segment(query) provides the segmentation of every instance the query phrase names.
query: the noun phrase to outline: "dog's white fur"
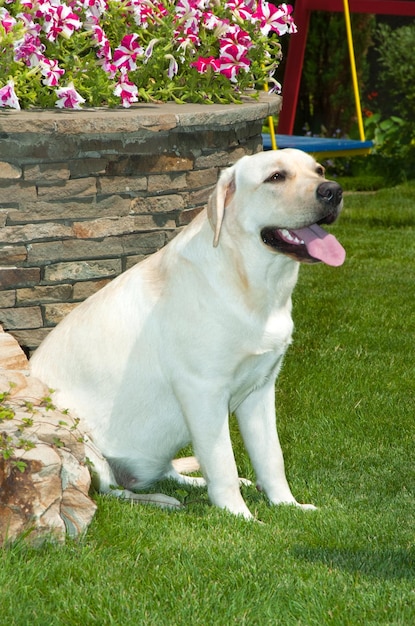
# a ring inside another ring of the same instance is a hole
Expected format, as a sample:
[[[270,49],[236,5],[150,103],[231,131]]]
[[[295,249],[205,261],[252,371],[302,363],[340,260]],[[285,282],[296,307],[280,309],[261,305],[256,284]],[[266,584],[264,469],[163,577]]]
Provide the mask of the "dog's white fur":
[[[109,492],[111,484],[122,484],[127,490],[113,492],[124,497],[149,499],[132,493],[130,489],[141,489],[166,476],[198,483],[204,479],[182,478],[172,460],[178,451],[191,440],[213,504],[248,518],[252,517],[241,495],[228,425],[229,413],[234,411],[260,487],[272,503],[298,504],[287,483],[275,419],[275,381],[292,334],[291,295],[297,280],[299,263],[262,243],[260,229],[271,225],[295,229],[318,221],[323,208],[316,196],[316,187],[325,179],[313,158],[298,150],[278,150],[245,157],[223,172],[207,207],[163,249],[127,271],[77,307],[50,334],[36,352],[31,363],[33,374],[56,390],[56,403],[75,412],[82,420],[103,457],[93,457],[102,492]],[[285,177],[269,182],[273,172],[283,171]]]

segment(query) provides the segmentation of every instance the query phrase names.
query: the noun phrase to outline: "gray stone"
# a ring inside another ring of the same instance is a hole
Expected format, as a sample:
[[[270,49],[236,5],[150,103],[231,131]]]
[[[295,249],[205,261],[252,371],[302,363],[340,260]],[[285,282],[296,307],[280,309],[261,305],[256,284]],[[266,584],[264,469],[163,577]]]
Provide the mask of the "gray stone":
[[[38,183],[38,196],[43,200],[54,200],[78,197],[84,197],[95,196],[97,192],[96,179],[94,178],[91,177],[87,178],[83,178],[71,180],[68,180],[64,183],[60,185],[46,186],[40,186]]]
[[[117,194],[121,193],[130,195],[138,191],[146,191],[147,187],[147,176],[108,176],[99,180],[99,189],[101,194]]]
[[[23,305],[36,304],[40,302],[44,303],[59,302],[65,302],[71,300],[73,295],[73,289],[71,284],[64,284],[60,285],[46,286],[35,286],[16,290],[16,303],[19,305]]]
[[[163,213],[181,210],[185,207],[183,196],[176,194],[170,194],[154,197],[144,197],[136,198],[131,201],[131,214],[156,213]]]
[[[90,198],[86,199],[81,199],[77,202],[73,201],[46,202],[42,201],[25,203],[20,210],[12,209],[8,210],[8,224],[29,224],[47,220],[52,223],[62,220],[66,220],[91,219],[95,217],[114,216],[128,215],[130,199],[113,194],[110,198],[98,198],[99,202],[92,202]]]
[[[7,162],[2,161],[0,164],[0,179],[20,179],[22,176],[22,171],[20,167],[14,165]]]
[[[70,176],[70,172],[67,163],[54,163],[50,164],[40,164],[24,167],[24,179],[34,181],[57,181],[68,180]]]
[[[36,200],[37,194],[35,185],[33,184],[21,182],[13,182],[13,184],[6,180],[0,179],[0,195],[2,204],[16,201],[17,196],[20,202],[23,202]]]
[[[41,328],[37,329],[26,329],[28,330],[16,329],[9,332],[16,340],[20,345],[26,347],[30,352],[37,348],[50,332],[51,328]]]
[[[121,273],[121,260],[113,259],[108,260],[102,260],[80,261],[57,263],[46,267],[44,277],[46,282],[59,282],[67,280],[86,280],[90,279],[110,276],[114,276]]]
[[[19,329],[17,328],[25,329],[38,328],[42,326],[43,322],[40,307],[32,306],[28,307],[8,308],[0,308],[0,322],[8,329]]]
[[[7,307],[7,308],[12,307],[16,304],[16,291],[14,290],[9,290],[7,291],[0,291],[0,308]]]
[[[0,267],[0,289],[8,289],[27,286],[37,284],[40,279],[40,268],[27,268],[5,267]]]
[[[41,223],[37,224],[31,224],[15,226],[7,226],[2,229],[0,233],[1,242],[8,243],[16,243],[36,240],[56,238],[63,239],[72,235],[71,228],[62,224],[50,223]]]
[[[94,293],[98,291],[103,287],[110,282],[110,279],[101,279],[103,280],[87,281],[81,282],[73,284],[73,299],[76,301],[82,301]]]
[[[12,245],[0,247],[0,264],[12,265],[26,261],[27,257],[27,248],[23,245]]]
[[[45,304],[43,308],[44,308],[44,321],[46,326],[54,326],[56,325],[77,306],[78,303],[56,303],[52,304]]]
[[[117,235],[122,235],[132,233],[159,229],[160,226],[152,215],[141,215],[139,216],[132,216],[115,219],[99,219],[92,221],[75,222],[73,225],[73,230],[76,237],[83,239],[97,239]],[[164,228],[175,228],[175,224],[174,220],[168,220],[163,225]]]

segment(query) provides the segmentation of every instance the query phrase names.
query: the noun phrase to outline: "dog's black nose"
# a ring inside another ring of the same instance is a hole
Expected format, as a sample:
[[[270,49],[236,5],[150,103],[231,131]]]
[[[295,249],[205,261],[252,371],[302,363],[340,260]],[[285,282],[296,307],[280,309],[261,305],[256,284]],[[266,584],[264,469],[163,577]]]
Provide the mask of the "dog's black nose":
[[[333,181],[327,181],[320,184],[317,189],[317,198],[324,203],[335,207],[339,205],[342,199],[343,190],[339,184]]]

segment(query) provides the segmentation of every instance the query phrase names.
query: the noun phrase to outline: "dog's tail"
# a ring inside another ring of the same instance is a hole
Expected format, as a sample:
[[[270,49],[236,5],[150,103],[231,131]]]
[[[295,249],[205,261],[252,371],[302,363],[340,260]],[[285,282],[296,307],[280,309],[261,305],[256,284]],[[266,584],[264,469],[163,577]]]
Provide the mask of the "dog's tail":
[[[195,456],[190,456],[192,457],[187,457],[175,459],[172,462],[173,467],[178,473],[189,474],[196,471],[200,470],[200,465]]]

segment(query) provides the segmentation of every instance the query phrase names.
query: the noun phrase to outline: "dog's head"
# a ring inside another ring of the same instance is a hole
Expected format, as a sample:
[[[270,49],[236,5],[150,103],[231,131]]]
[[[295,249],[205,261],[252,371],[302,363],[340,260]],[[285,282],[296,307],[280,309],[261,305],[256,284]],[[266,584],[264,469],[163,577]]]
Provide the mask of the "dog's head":
[[[311,263],[321,261],[334,266],[341,265],[345,257],[344,250],[334,237],[322,229],[320,225],[334,223],[343,206],[342,189],[338,183],[325,179],[324,168],[309,155],[295,148],[263,152],[242,158],[233,166],[223,171],[208,204],[208,216],[214,232],[214,246],[218,245],[221,229],[225,223],[230,235],[257,237],[258,244],[266,247],[270,252],[288,255],[298,261]]]

